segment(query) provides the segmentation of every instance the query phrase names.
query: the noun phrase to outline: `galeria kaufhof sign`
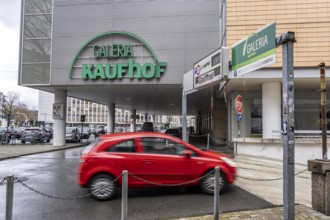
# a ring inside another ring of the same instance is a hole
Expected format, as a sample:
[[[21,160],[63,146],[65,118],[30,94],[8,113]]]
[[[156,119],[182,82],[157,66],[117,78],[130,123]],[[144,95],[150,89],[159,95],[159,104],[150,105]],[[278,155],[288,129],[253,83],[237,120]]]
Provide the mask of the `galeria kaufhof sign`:
[[[69,79],[76,79],[78,78],[88,80],[88,79],[95,80],[99,79],[108,80],[112,80],[125,78],[134,79],[134,78],[141,79],[154,79],[152,78],[160,79],[163,73],[165,72],[167,64],[166,62],[159,62],[157,57],[152,48],[141,38],[131,33],[114,31],[115,32],[107,32],[96,36],[86,42],[78,51],[71,64],[69,72]],[[139,63],[134,61],[138,59],[143,61]]]

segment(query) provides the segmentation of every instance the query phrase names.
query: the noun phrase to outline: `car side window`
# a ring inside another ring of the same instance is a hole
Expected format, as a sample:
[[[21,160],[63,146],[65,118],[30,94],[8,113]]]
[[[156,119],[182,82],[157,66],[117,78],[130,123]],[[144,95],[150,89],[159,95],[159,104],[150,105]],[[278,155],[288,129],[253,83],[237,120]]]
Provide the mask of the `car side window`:
[[[183,155],[183,151],[188,149],[183,145],[181,144],[168,139],[162,138],[158,138],[148,137],[146,138],[141,138],[142,143],[143,147],[145,153],[166,154],[173,155]],[[197,154],[193,152],[193,156]]]
[[[128,141],[121,142],[107,148],[106,149],[105,151],[108,152],[136,152],[136,149],[135,145],[134,140],[126,140]]]

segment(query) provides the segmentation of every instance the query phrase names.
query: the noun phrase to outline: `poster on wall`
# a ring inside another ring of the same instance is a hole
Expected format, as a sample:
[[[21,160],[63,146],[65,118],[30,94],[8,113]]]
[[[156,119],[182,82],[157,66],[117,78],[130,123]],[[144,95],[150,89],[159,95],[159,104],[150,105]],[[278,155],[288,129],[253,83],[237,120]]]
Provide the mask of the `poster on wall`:
[[[53,106],[53,111],[52,118],[55,119],[60,119],[60,120],[64,119],[64,104],[62,103],[54,103]]]

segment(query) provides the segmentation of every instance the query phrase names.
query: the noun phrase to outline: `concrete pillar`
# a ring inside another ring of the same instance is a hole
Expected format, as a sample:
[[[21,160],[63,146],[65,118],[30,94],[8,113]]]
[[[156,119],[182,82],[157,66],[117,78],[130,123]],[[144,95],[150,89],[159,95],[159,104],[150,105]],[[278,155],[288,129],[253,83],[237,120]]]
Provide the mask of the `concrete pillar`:
[[[277,131],[278,133],[281,129],[281,83],[279,82],[268,82],[262,84],[262,121],[263,135],[262,133],[263,138],[280,138],[280,134],[275,132]]]
[[[308,170],[312,172],[312,208],[317,211],[322,213],[328,216],[330,216],[330,161],[315,160],[311,160],[309,161],[308,162]]]
[[[133,109],[131,112],[132,117],[131,118],[131,130],[132,132],[136,132],[136,109]]]
[[[107,125],[108,129],[107,132],[110,133],[114,133],[115,129],[115,103],[108,103],[107,107],[108,109],[108,116]]]
[[[64,146],[66,142],[65,136],[66,124],[66,118],[67,110],[66,112],[67,106],[67,90],[57,89],[56,89],[54,93],[55,94],[54,101],[53,109],[54,125],[53,142],[53,146]]]

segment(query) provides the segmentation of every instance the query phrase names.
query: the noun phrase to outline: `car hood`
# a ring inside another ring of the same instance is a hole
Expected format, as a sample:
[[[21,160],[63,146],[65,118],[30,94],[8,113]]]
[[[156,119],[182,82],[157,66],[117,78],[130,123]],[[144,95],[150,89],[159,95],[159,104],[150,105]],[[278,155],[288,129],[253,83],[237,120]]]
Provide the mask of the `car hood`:
[[[208,150],[202,150],[202,153],[206,156],[216,159],[219,159],[221,157],[228,157],[230,156],[214,151],[210,150],[206,151]]]

